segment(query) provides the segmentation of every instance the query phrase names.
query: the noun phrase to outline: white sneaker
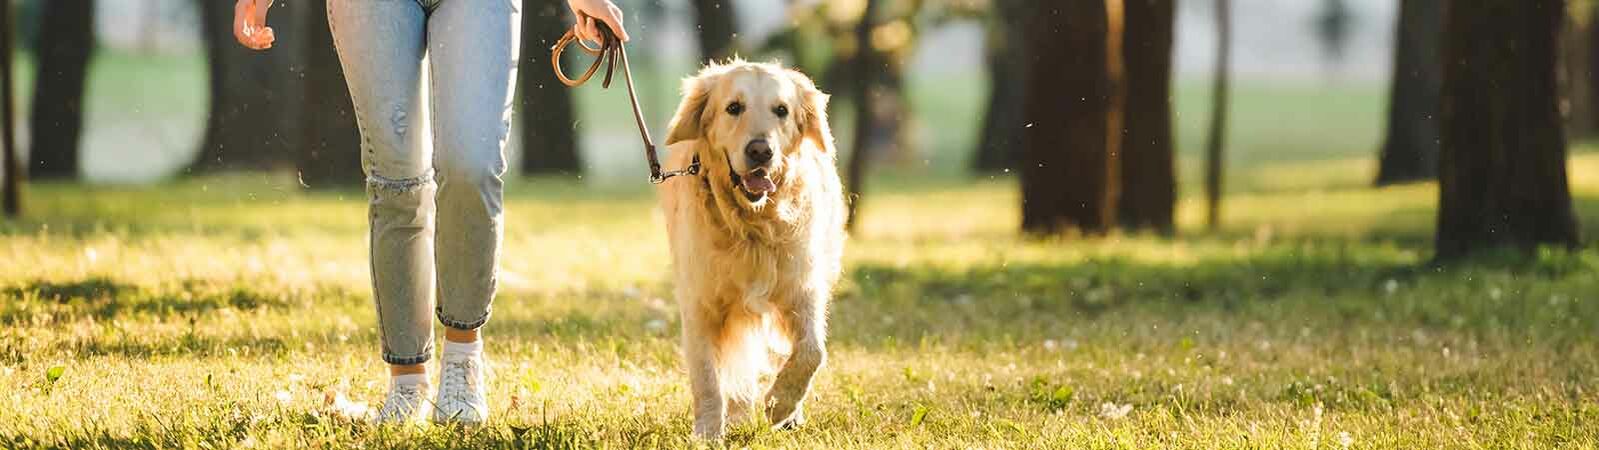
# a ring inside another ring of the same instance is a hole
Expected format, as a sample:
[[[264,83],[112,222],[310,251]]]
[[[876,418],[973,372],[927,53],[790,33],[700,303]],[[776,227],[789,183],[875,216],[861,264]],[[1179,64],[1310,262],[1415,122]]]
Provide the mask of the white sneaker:
[[[407,424],[421,422],[424,417],[424,405],[429,394],[430,386],[424,374],[391,377],[390,387],[382,406],[375,417],[375,421],[380,424]],[[401,382],[401,377],[419,377]]]
[[[453,352],[446,348],[441,358],[441,378],[432,421],[440,423],[450,422],[474,425],[484,422],[488,417],[485,376],[489,368],[480,346],[476,352]]]

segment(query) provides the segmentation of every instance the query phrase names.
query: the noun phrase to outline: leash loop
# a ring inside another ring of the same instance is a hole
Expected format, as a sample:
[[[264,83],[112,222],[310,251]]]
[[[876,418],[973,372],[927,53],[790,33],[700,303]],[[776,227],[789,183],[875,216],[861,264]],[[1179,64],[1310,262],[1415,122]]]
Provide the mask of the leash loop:
[[[656,145],[651,137],[646,125],[632,80],[630,68],[624,46],[620,40],[609,27],[603,23],[596,23],[603,36],[599,48],[591,47],[576,35],[575,30],[568,30],[551,49],[551,61],[557,80],[569,87],[577,87],[589,81],[598,71],[603,64],[606,68],[605,75],[601,84],[602,88],[609,88],[618,60],[620,62],[633,113],[643,144],[650,172],[650,183],[659,184],[672,177],[684,175],[697,175],[700,170],[700,160],[696,154],[688,166],[680,170],[663,171],[658,159]],[[596,58],[586,71],[575,79],[567,77],[561,66],[561,54],[574,42],[584,52]]]

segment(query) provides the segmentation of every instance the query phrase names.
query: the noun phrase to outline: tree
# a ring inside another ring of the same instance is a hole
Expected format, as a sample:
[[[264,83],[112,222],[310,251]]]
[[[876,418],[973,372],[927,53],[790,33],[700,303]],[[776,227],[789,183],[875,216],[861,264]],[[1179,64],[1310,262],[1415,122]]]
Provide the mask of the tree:
[[[315,188],[361,185],[363,180],[361,162],[361,138],[354,114],[354,108],[333,41],[326,14],[326,0],[310,0],[289,8],[297,26],[293,34],[280,35],[284,51],[293,52],[300,65],[294,71],[303,73],[298,88],[304,94],[294,102],[301,110],[298,136],[290,136],[298,141],[296,166],[303,184]]]
[[[519,72],[519,96],[521,144],[523,149],[522,170],[524,174],[576,173],[580,170],[579,148],[574,128],[576,113],[571,91],[555,78],[549,59],[549,49],[567,28],[564,21],[566,2],[562,0],[537,0],[527,2],[522,17],[523,23],[522,38],[523,65]]]
[[[1228,111],[1230,82],[1231,36],[1231,0],[1216,0],[1215,16],[1217,28],[1217,58],[1214,69],[1214,82],[1212,94],[1212,110],[1207,142],[1205,178],[1205,184],[1207,203],[1207,226],[1212,229],[1218,228],[1220,220],[1220,206],[1224,164],[1224,146]]]
[[[1558,41],[1566,3],[1562,0],[1526,0],[1515,2],[1450,2],[1445,11],[1445,37],[1441,119],[1440,205],[1436,240],[1438,260],[1456,259],[1485,248],[1508,247],[1527,249],[1542,244],[1572,246],[1577,244],[1577,231],[1566,172],[1566,141],[1561,121],[1557,80]]]
[[[1119,221],[1122,226],[1132,229],[1147,229],[1165,233],[1174,232],[1173,214],[1176,200],[1176,179],[1173,155],[1171,84],[1175,16],[1174,3],[1170,0],[1125,0],[1125,46],[1122,56],[1126,71],[1126,102],[1121,154],[1121,195],[1118,203]]]
[[[95,44],[94,30],[94,0],[52,0],[44,3],[41,34],[37,49],[36,83],[30,119],[32,177],[40,179],[70,179],[78,177],[80,169],[80,142],[82,129],[84,96],[89,63]]]
[[[1103,233],[1115,225],[1118,186],[1121,107],[1120,12],[1102,0],[1071,0],[1033,12],[1024,26],[1028,44],[1027,96],[1024,108],[1024,161],[1021,174],[1023,230],[1033,234],[1056,234],[1074,229],[1090,234]]]
[[[864,9],[855,29],[856,54],[854,58],[853,89],[856,105],[854,140],[846,174],[845,187],[847,193],[849,213],[846,224],[849,229],[854,229],[864,190],[864,175],[866,162],[871,153],[873,128],[876,123],[873,116],[880,99],[874,94],[871,80],[876,72],[881,70],[878,66],[888,64],[873,47],[871,37],[876,25],[876,19],[882,4],[882,0],[865,0]]]
[[[1395,57],[1387,124],[1387,136],[1381,149],[1376,182],[1378,186],[1432,179],[1436,177],[1438,161],[1438,128],[1437,117],[1443,69],[1439,53],[1441,44],[1443,0],[1401,0],[1395,40]]]
[[[21,213],[21,188],[23,172],[17,159],[14,124],[13,57],[0,58],[0,103],[0,144],[0,157],[5,158],[2,164],[4,178],[3,193],[0,193],[0,209],[6,217],[18,217]],[[11,55],[13,50],[14,24],[12,7],[0,7],[0,55]]]
[[[737,35],[733,0],[691,0],[692,5],[695,9],[701,58],[702,62],[710,60],[721,60],[733,56],[737,49],[735,39]]]
[[[300,74],[292,72],[294,52],[283,50],[292,46],[280,41],[279,48],[263,52],[246,49],[235,41],[232,28],[233,6],[231,2],[212,0],[195,0],[201,12],[201,25],[209,70],[210,106],[204,135],[199,153],[189,168],[190,174],[226,170],[279,168],[291,163],[298,153],[291,147],[297,143],[289,139],[298,135],[301,112],[292,105],[303,93],[298,90]],[[278,33],[279,39],[292,41],[301,30],[277,25],[285,31]],[[290,15],[272,14],[274,22],[294,17]],[[285,2],[277,2],[276,8],[285,8]]]
[[[1026,69],[1022,41],[1010,24],[1020,23],[1029,10],[1030,0],[994,0],[992,13],[987,17],[985,64],[990,80],[989,93],[977,147],[973,153],[972,169],[984,172],[994,172],[1018,167],[1021,138],[1023,127],[1022,114],[1024,75]]]

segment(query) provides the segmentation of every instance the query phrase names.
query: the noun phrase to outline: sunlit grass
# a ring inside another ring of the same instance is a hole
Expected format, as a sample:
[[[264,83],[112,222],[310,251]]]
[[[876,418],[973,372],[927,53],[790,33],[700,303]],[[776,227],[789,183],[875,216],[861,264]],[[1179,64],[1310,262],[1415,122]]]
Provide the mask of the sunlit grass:
[[[1178,238],[1123,234],[1095,240],[1026,240],[1016,236],[1018,200],[1013,180],[881,179],[851,248],[833,316],[832,359],[819,381],[805,429],[780,433],[740,424],[726,442],[732,447],[845,448],[1345,448],[1507,448],[1589,448],[1599,444],[1599,353],[1592,327],[1599,322],[1599,252],[1546,251],[1529,260],[1507,255],[1444,268],[1427,266],[1435,188],[1427,184],[1378,190],[1339,180],[1368,160],[1241,171],[1261,186],[1229,195],[1223,229],[1202,233],[1200,203],[1185,197]],[[384,386],[366,269],[364,204],[359,191],[303,193],[289,177],[250,175],[137,188],[37,185],[28,190],[29,216],[0,228],[0,447],[571,447],[690,446],[686,377],[678,363],[664,230],[648,191],[599,190],[555,180],[520,180],[511,185],[502,290],[486,334],[498,370],[491,386],[497,422],[477,430],[372,428],[341,416],[336,397],[374,407]],[[1599,225],[1599,155],[1580,154],[1572,161],[1573,185],[1588,231]]]

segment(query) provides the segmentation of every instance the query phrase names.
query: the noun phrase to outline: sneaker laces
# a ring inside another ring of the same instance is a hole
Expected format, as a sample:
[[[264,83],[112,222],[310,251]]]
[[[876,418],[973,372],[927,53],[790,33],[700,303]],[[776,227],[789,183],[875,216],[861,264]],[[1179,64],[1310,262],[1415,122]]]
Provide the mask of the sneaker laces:
[[[463,354],[456,355],[446,354],[443,359],[441,386],[450,387],[456,387],[456,389],[443,389],[442,395],[443,399],[455,403],[470,403],[468,396],[482,389],[480,385],[484,374],[487,370],[486,364],[480,358],[476,358]],[[471,376],[476,373],[480,376]],[[463,386],[467,389],[458,389]]]

